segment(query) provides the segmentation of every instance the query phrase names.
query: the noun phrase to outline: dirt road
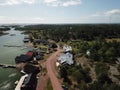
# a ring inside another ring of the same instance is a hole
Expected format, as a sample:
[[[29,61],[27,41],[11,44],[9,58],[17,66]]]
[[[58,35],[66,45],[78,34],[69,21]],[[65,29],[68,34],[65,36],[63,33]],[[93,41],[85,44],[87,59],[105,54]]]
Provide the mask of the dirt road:
[[[53,88],[53,90],[63,90],[59,81],[56,75],[57,71],[56,70],[56,65],[55,67],[56,64],[55,63],[59,54],[60,54],[60,50],[59,47],[55,53],[54,53],[47,59],[46,63],[46,67],[48,72],[48,77],[49,75]]]
[[[39,79],[38,84],[36,90],[45,90],[47,83],[48,79],[48,75],[47,74],[43,77],[42,75]]]

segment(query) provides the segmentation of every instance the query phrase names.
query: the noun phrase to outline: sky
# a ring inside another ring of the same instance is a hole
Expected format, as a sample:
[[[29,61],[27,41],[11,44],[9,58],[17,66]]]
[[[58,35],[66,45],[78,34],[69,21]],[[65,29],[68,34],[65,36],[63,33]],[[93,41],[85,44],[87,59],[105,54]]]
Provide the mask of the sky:
[[[0,0],[0,24],[4,24],[23,23],[27,23],[51,24],[56,24],[61,23],[59,24],[70,23],[120,23],[120,0]]]

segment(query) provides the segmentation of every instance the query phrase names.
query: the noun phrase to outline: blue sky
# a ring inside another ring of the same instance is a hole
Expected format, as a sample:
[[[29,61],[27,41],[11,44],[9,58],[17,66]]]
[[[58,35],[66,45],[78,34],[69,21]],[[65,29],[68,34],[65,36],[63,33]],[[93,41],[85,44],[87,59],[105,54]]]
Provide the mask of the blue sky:
[[[63,23],[120,23],[120,0],[0,0],[0,21],[1,25],[3,23],[38,23],[42,24]]]

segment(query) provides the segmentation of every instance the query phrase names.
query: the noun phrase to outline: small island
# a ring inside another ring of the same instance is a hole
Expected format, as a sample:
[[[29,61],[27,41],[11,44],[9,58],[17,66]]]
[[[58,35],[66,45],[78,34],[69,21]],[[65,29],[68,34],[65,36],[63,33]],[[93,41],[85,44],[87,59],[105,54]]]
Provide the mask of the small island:
[[[8,34],[9,33],[4,32],[10,30],[10,28],[5,26],[0,26],[0,36]]]

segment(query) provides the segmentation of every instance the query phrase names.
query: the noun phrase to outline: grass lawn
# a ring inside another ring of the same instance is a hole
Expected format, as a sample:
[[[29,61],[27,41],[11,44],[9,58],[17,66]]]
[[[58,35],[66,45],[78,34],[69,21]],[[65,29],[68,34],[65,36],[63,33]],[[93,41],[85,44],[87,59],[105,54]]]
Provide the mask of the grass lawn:
[[[48,79],[46,90],[53,90],[53,89],[50,79]]]

